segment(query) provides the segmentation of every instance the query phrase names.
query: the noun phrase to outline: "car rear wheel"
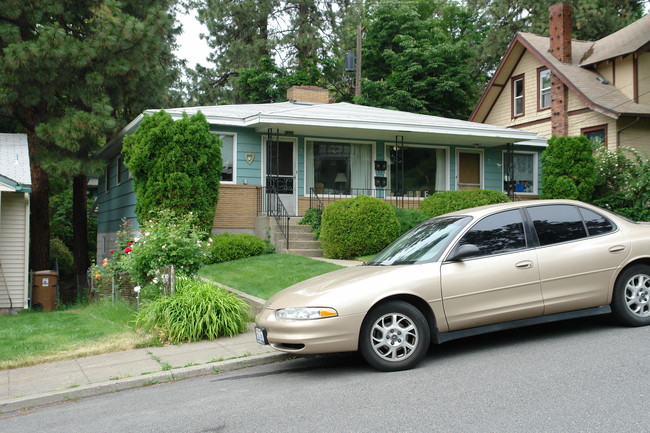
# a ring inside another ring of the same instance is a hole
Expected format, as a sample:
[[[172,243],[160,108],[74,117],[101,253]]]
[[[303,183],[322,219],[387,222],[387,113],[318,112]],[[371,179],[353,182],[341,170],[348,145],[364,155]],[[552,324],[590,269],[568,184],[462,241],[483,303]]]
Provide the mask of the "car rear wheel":
[[[623,324],[631,326],[642,326],[650,324],[650,266],[646,265],[634,265],[620,274],[615,284],[611,307],[615,317]]]
[[[426,354],[430,343],[430,332],[428,324],[424,316],[417,308],[410,304],[402,301],[391,301],[373,308],[366,317],[361,329],[359,349],[365,360],[372,366],[383,371],[396,371],[410,369],[419,363]]]

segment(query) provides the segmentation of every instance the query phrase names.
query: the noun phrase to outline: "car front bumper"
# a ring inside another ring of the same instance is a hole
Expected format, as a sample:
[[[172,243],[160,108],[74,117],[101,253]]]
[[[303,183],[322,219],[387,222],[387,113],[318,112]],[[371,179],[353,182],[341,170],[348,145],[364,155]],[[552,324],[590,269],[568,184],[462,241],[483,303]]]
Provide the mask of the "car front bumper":
[[[358,345],[359,331],[364,318],[363,314],[333,317],[311,320],[278,320],[275,316],[275,310],[265,309],[256,318],[257,325],[265,330],[267,340],[269,345],[277,350],[300,354],[313,354],[357,351]]]

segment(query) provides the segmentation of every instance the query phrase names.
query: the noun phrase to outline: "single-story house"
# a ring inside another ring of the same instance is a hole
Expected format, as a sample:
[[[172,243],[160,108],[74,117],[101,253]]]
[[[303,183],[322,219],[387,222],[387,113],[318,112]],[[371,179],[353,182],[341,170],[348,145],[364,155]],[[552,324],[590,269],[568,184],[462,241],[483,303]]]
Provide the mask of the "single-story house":
[[[328,91],[311,85],[289,88],[286,102],[276,103],[175,108],[164,110],[175,119],[201,111],[222,141],[223,168],[219,202],[216,209],[213,233],[254,233],[260,217],[281,213],[275,204],[279,200],[287,217],[303,215],[306,210],[341,198],[362,195],[379,197],[399,206],[416,207],[423,198],[438,191],[481,188],[505,191],[509,189],[520,198],[536,198],[540,192],[540,152],[546,147],[546,140],[531,132],[465,121],[344,103],[329,103]],[[114,243],[122,218],[130,218],[137,229],[134,213],[135,200],[130,177],[122,162],[122,138],[136,130],[144,115],[152,114],[157,110],[147,110],[128,125],[96,155],[107,161],[106,173],[99,182],[98,203],[98,262],[105,258]]]
[[[590,139],[600,141],[612,149],[624,146],[634,148],[650,158],[650,34],[650,15],[645,16],[624,28],[597,41],[580,41],[572,38],[572,13],[569,4],[557,3],[549,9],[549,37],[527,33],[518,33],[512,41],[495,73],[470,117],[471,121],[530,131],[546,137],[583,135]]]
[[[30,165],[27,136],[23,134],[4,134],[0,135],[0,314],[22,310],[28,308],[29,260],[29,229],[31,181]]]

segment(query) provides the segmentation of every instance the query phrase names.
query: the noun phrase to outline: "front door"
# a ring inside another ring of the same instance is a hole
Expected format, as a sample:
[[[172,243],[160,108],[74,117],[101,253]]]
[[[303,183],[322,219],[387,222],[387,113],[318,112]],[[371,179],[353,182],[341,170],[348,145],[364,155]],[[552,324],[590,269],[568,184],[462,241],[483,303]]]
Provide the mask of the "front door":
[[[481,154],[477,152],[458,152],[458,165],[457,188],[459,190],[475,190],[481,188]]]
[[[280,199],[285,208],[290,215],[296,215],[296,197],[297,193],[295,159],[295,143],[292,141],[278,141],[274,140],[267,144],[267,163],[266,184],[267,192],[271,193],[277,190]]]

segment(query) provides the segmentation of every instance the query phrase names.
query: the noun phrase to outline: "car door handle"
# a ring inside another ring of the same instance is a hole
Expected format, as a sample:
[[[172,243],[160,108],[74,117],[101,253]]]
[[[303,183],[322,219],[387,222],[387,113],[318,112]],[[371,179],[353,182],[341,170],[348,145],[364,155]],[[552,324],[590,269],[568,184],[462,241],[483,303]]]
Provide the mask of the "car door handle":
[[[522,261],[515,264],[516,268],[521,269],[529,269],[533,267],[533,262],[528,260],[524,260],[526,261]]]
[[[616,245],[611,247],[607,250],[611,253],[617,253],[621,252],[625,250],[625,246],[623,245]]]

